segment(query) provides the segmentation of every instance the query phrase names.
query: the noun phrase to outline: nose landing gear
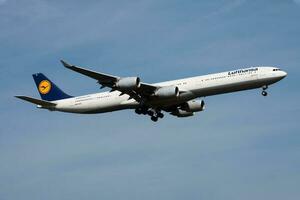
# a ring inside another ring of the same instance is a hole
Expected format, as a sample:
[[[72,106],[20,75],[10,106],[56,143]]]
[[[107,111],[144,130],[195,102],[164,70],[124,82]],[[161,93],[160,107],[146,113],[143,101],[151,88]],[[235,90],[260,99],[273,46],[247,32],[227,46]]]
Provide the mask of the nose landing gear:
[[[264,86],[263,86],[262,90],[263,88],[263,90],[261,94],[264,96],[267,96],[268,94],[266,91],[267,88],[268,90],[268,86],[266,85]]]
[[[262,95],[265,96],[269,95],[268,94],[266,91],[262,91]]]

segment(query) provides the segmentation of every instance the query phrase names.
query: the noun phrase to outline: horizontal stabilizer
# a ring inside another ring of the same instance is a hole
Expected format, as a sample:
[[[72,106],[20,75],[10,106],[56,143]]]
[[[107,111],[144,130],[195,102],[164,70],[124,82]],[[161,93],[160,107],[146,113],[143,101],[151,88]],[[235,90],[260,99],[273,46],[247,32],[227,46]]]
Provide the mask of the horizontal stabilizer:
[[[15,97],[31,103],[38,105],[45,108],[50,108],[55,106],[57,104],[53,103],[52,103],[48,101],[37,99],[31,97],[23,96],[15,96]]]

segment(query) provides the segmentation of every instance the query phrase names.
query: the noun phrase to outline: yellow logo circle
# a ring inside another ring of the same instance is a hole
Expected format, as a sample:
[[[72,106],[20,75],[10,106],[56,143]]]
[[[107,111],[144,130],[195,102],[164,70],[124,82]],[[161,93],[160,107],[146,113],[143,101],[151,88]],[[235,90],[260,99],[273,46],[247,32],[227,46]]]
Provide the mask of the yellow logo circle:
[[[50,92],[51,88],[51,84],[48,80],[45,80],[41,81],[38,88],[40,93],[42,94],[46,94]]]

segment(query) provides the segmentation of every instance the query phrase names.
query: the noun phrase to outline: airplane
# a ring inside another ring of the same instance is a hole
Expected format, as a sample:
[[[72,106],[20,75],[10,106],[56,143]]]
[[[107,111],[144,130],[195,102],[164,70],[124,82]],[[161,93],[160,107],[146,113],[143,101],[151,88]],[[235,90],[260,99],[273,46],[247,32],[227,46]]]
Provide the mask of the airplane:
[[[261,95],[267,96],[267,92],[268,86],[277,82],[286,77],[287,73],[279,68],[275,67],[265,66],[253,67],[224,72],[169,81],[152,84],[142,82],[139,77],[123,77],[115,76],[94,71],[84,68],[72,65],[63,60],[60,60],[64,67],[96,80],[101,86],[101,89],[107,87],[110,91],[74,97],[69,95],[64,92],[44,75],[40,73],[33,74],[33,78],[40,94],[41,99],[25,96],[14,96],[31,103],[36,104],[37,108],[47,109],[51,111],[58,111],[71,113],[88,114],[102,113],[116,111],[126,109],[134,109],[137,114],[149,115],[152,121],[156,122],[160,118],[164,117],[163,111],[178,117],[187,117],[192,116],[197,112],[203,111],[205,107],[204,97],[221,94],[253,89],[262,88]]]

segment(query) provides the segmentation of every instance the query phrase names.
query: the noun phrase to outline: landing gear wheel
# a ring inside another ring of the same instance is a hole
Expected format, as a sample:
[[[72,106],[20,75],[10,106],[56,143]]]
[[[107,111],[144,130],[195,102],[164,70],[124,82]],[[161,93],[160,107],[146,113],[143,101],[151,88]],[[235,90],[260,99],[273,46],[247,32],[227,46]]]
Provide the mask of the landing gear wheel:
[[[141,113],[142,115],[142,110],[140,108],[136,108],[138,109],[135,109],[135,113],[140,115]]]
[[[158,119],[159,118],[163,118],[164,116],[164,114],[160,112],[158,113],[157,114]]]
[[[148,110],[147,113],[147,114],[152,117],[156,114],[151,110]]]
[[[157,122],[158,121],[158,117],[152,116],[151,119],[152,121]]]
[[[262,91],[262,95],[265,96],[269,95],[268,94],[266,91]]]
[[[148,111],[147,109],[143,108],[142,107],[141,111],[143,115],[147,115]]]

